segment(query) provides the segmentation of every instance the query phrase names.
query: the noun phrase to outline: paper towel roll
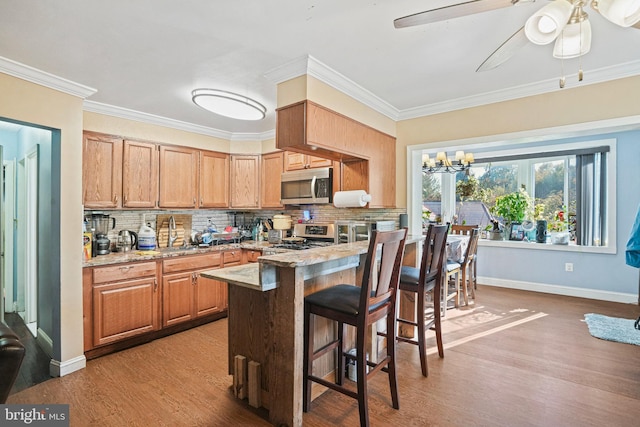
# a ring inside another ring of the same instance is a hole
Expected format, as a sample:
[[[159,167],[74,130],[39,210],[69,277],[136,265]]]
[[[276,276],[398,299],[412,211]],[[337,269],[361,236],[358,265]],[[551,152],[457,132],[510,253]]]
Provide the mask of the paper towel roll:
[[[352,191],[342,191],[334,193],[334,206],[337,208],[360,207],[364,207],[367,203],[371,201],[371,196],[363,190],[354,190]]]

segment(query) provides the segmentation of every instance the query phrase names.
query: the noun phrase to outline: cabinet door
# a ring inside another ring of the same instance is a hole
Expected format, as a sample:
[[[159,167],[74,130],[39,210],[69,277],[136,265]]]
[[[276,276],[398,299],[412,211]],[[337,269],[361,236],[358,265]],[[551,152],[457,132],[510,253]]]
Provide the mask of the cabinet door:
[[[158,314],[158,287],[155,277],[147,278],[107,284],[93,287],[93,297],[94,345],[98,346],[159,329]]]
[[[260,157],[255,155],[231,155],[231,207],[236,208],[255,208],[259,207],[259,165]]]
[[[122,152],[123,142],[121,138],[86,132],[83,135],[83,203],[85,208],[118,208],[122,206]]]
[[[198,188],[197,184],[198,176],[198,151],[191,148],[170,146],[160,146],[160,179],[159,206],[167,208],[196,208],[197,194]]]
[[[199,194],[200,198],[199,203],[199,208],[213,208],[220,207],[224,208],[229,207],[229,175],[230,171],[228,154],[208,151],[200,151],[200,188]]]
[[[307,160],[307,155],[300,153],[289,151],[287,151],[285,155],[285,170],[288,171],[300,170],[306,168]]]
[[[282,208],[281,199],[281,175],[283,171],[284,162],[283,152],[273,153],[262,155],[261,176],[261,208]]]
[[[197,273],[197,280],[195,304],[196,311],[195,316],[199,317],[223,311],[227,309],[227,284],[218,280],[202,277]]]
[[[163,277],[163,326],[170,326],[174,324],[190,320],[193,318],[194,308],[194,295],[196,282],[195,273],[191,272],[179,273],[181,274],[167,275]]]
[[[309,155],[307,161],[308,168],[312,168],[331,167],[333,163],[333,161],[332,160],[314,156]]]
[[[156,144],[143,142],[124,140],[123,163],[123,207],[132,208],[155,208],[157,205],[158,194],[157,190],[158,176],[158,148]]]

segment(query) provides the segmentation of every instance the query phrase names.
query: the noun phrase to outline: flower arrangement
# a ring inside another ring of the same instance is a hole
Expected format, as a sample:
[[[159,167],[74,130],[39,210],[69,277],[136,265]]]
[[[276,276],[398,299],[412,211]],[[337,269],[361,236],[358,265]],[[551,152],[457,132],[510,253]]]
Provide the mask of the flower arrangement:
[[[568,222],[567,218],[565,214],[566,207],[564,205],[561,210],[556,210],[553,215],[553,218],[549,221],[548,226],[548,230],[551,232],[564,232],[568,231]]]

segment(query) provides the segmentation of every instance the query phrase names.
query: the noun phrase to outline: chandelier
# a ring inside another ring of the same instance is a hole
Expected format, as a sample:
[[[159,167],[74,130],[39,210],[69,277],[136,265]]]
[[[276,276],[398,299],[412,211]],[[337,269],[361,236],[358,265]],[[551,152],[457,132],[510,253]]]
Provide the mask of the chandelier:
[[[464,151],[455,151],[455,160],[450,160],[445,152],[438,152],[435,159],[426,154],[423,159],[422,173],[434,173],[447,172],[451,173],[464,172],[468,173],[470,168],[474,161],[474,157],[472,153],[464,153]]]

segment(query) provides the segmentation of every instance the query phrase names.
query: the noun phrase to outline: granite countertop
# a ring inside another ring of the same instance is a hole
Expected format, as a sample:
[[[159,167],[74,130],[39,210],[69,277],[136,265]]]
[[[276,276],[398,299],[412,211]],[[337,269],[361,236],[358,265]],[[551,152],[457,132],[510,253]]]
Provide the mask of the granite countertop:
[[[258,263],[253,263],[202,272],[203,276],[231,284],[261,291],[273,290],[277,285],[272,274],[265,274],[266,271],[276,267],[286,267],[291,268],[311,266],[311,265],[334,261],[355,256],[359,256],[366,253],[368,249],[368,241],[360,241],[353,243],[338,244],[332,246],[315,248],[299,251],[294,250],[284,253],[261,256]],[[420,235],[412,236],[407,237],[406,244],[416,243],[423,240],[424,236]],[[263,280],[266,276],[268,280]]]
[[[179,247],[175,248],[164,248],[151,251],[144,251],[134,250],[127,252],[113,252],[107,255],[100,255],[83,262],[83,267],[92,267],[105,265],[153,260],[182,256],[206,254],[237,249],[257,250],[268,253],[260,257],[260,262],[271,265],[283,267],[293,267],[311,265],[335,259],[366,253],[368,246],[368,241],[363,241],[302,250],[296,250],[273,248],[271,243],[264,241],[245,241],[240,243],[235,243],[206,247],[190,246],[186,248]],[[417,242],[425,238],[421,235],[408,235],[406,244]]]
[[[235,243],[206,247],[190,246],[185,248],[181,247],[173,248],[163,248],[152,251],[146,251],[134,250],[126,252],[113,252],[107,255],[103,255],[97,256],[83,262],[83,267],[91,267],[122,263],[145,261],[146,260],[154,260],[189,255],[198,255],[226,251],[236,249],[244,249],[264,251],[266,249],[273,253],[287,251],[282,249],[272,248],[270,243],[263,241],[259,242],[255,241],[245,241],[241,243]]]

